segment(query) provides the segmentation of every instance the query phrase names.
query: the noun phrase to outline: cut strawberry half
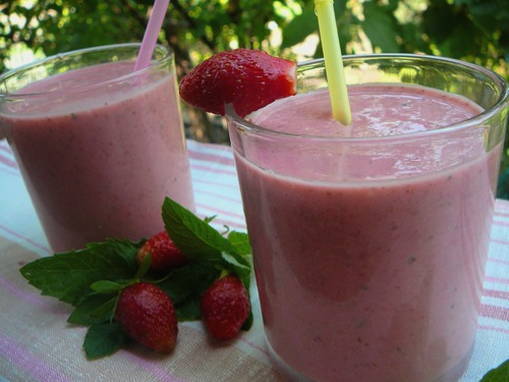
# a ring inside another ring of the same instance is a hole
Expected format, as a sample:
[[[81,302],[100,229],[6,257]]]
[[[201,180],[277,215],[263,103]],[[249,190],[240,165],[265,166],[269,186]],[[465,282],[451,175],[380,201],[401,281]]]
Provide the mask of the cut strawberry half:
[[[225,105],[231,103],[238,115],[244,116],[278,99],[296,94],[296,63],[291,61],[271,56],[262,51],[243,49],[236,49],[219,53],[204,61],[183,78],[180,84],[180,95],[187,103],[212,113],[224,115],[225,111]]]

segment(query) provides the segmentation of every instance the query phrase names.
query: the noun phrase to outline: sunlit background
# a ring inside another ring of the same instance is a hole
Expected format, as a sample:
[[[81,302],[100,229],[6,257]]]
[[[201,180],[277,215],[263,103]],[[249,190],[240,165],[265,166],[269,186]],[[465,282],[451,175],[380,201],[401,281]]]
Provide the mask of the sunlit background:
[[[374,52],[418,52],[462,59],[485,66],[509,79],[509,0],[335,0],[335,9],[343,51],[347,54]],[[172,0],[160,37],[161,42],[174,48],[179,77],[187,72],[196,64],[214,52],[240,47],[262,49],[270,53],[288,58],[301,60],[322,55],[317,34],[317,25],[311,0]],[[80,48],[106,44],[141,40],[153,0],[0,0],[0,72],[48,55]],[[198,140],[221,143],[227,142],[227,133],[221,120],[194,109],[184,109],[187,136]],[[506,154],[504,161],[499,194],[509,199],[509,160]]]

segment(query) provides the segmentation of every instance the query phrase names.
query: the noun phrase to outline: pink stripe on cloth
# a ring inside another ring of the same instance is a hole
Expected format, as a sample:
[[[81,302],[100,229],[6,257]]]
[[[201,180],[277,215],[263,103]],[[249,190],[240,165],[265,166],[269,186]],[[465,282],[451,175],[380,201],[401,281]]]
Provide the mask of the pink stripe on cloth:
[[[490,239],[491,242],[498,244],[505,245],[509,245],[509,241],[502,240],[496,239]]]
[[[190,143],[193,145],[198,145],[207,147],[218,150],[219,151],[227,151],[231,152],[232,151],[231,147],[227,145],[210,143],[203,142],[191,141]]]
[[[19,170],[5,167],[0,167],[0,171],[1,171],[8,174],[16,177],[20,177],[20,175]]]
[[[208,153],[201,152],[192,150],[193,149],[188,149],[191,158],[215,163],[218,163],[229,166],[233,168],[234,164],[234,163],[233,159]]]
[[[497,263],[502,264],[509,265],[509,261],[507,260],[500,259],[494,258],[488,258],[488,261]]]
[[[47,253],[51,253],[52,252],[49,248],[42,245],[19,233],[16,232],[2,225],[0,225],[0,229],[25,241],[28,243],[32,244],[34,246],[47,252]]]
[[[0,150],[1,150],[11,155],[13,154],[13,153],[9,146],[7,145],[0,145]]]
[[[509,330],[507,329],[499,328],[492,326],[483,325],[479,325],[478,328],[480,329],[494,331],[501,332],[507,334],[509,334]]]
[[[238,189],[238,187],[237,185],[221,183],[207,180],[199,179],[193,179],[192,181],[193,183],[198,182],[196,183],[201,183],[209,185],[218,186],[227,188]]]
[[[8,291],[12,295],[28,304],[37,306],[52,314],[62,315],[66,315],[70,313],[68,309],[64,304],[56,302],[56,300],[52,298],[48,297],[44,297],[35,293],[26,292],[22,289],[18,287],[13,283],[3,278],[0,278],[0,287]]]
[[[509,279],[496,277],[486,276],[485,279],[485,281],[493,282],[496,283],[509,284]]]
[[[504,217],[509,217],[509,212],[495,212],[494,214],[495,216]]]
[[[204,171],[209,172],[223,174],[231,176],[233,175],[236,179],[236,172],[232,170],[232,171],[221,169],[206,166],[194,164],[191,163],[191,167],[195,169]]]
[[[481,304],[481,311],[480,309],[481,316],[492,318],[505,321],[509,321],[509,309],[497,306],[486,304]]]
[[[72,381],[63,374],[34,355],[24,346],[18,343],[12,339],[0,333],[0,356],[7,360],[15,367],[23,371],[41,382],[59,382]]]
[[[493,220],[493,224],[495,225],[504,226],[508,226],[509,228],[509,222],[505,222],[496,220]]]
[[[34,294],[26,292],[19,288],[14,284],[4,278],[0,278],[0,288],[7,290],[13,295],[22,300],[30,304],[40,306],[48,306],[49,304],[41,298],[38,297]]]
[[[229,202],[237,204],[241,204],[241,200],[236,198],[229,197],[225,195],[217,193],[207,191],[199,190],[200,191],[195,191],[196,194],[202,194],[207,195],[228,201]]]
[[[1,154],[0,155],[0,163],[2,163],[11,168],[17,169],[18,167],[15,161],[12,160],[8,158]]]
[[[482,295],[488,297],[493,297],[502,299],[509,300],[509,292],[496,290],[490,289],[484,289]]]
[[[121,350],[120,354],[131,362],[136,363],[137,365],[157,378],[158,381],[163,382],[181,382],[181,380],[169,374],[169,371],[162,368],[157,365],[161,362],[159,361],[150,361],[137,356],[126,350]]]

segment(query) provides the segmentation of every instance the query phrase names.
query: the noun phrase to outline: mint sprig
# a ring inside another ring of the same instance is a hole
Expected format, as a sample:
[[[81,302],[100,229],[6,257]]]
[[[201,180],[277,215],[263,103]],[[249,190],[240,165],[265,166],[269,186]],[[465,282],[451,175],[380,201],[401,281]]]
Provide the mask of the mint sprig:
[[[54,297],[75,307],[68,319],[68,323],[89,326],[84,343],[84,349],[88,359],[93,359],[112,354],[126,343],[127,337],[115,319],[116,306],[122,289],[137,282],[144,281],[156,284],[169,295],[173,302],[179,321],[197,320],[201,318],[200,305],[201,295],[212,283],[224,274],[233,273],[241,280],[249,293],[251,274],[251,249],[248,237],[245,233],[227,230],[222,235],[209,224],[215,217],[200,219],[191,212],[170,198],[166,198],[163,203],[162,214],[165,227],[175,244],[190,260],[188,264],[170,271],[164,277],[150,272],[151,255],[145,256],[140,265],[135,256],[145,241],[133,242],[125,240],[109,239],[103,242],[91,243],[82,249],[39,259],[22,267],[19,271],[32,285],[41,290],[41,294]],[[243,329],[248,330],[252,323],[252,313],[244,324]]]

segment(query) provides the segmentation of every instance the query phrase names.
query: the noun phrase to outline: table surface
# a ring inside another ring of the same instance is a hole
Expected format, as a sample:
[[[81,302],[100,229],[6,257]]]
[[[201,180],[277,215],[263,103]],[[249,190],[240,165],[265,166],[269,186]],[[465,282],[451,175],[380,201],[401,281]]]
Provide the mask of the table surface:
[[[179,337],[176,351],[169,356],[159,356],[136,346],[96,361],[86,361],[82,350],[85,328],[67,324],[66,319],[70,311],[70,307],[51,298],[43,297],[22,278],[18,271],[20,266],[50,252],[11,151],[5,141],[0,141],[0,381],[140,381],[275,381],[280,380],[270,361],[265,344],[256,290],[253,293],[254,327],[232,343],[222,346],[210,343],[200,322],[179,324]],[[497,200],[482,300],[481,312],[473,357],[461,382],[477,382],[485,372],[509,358],[509,202]],[[246,230],[232,154],[229,147],[188,141],[193,181],[198,214],[203,216],[218,215],[215,224],[225,224],[237,230]]]

